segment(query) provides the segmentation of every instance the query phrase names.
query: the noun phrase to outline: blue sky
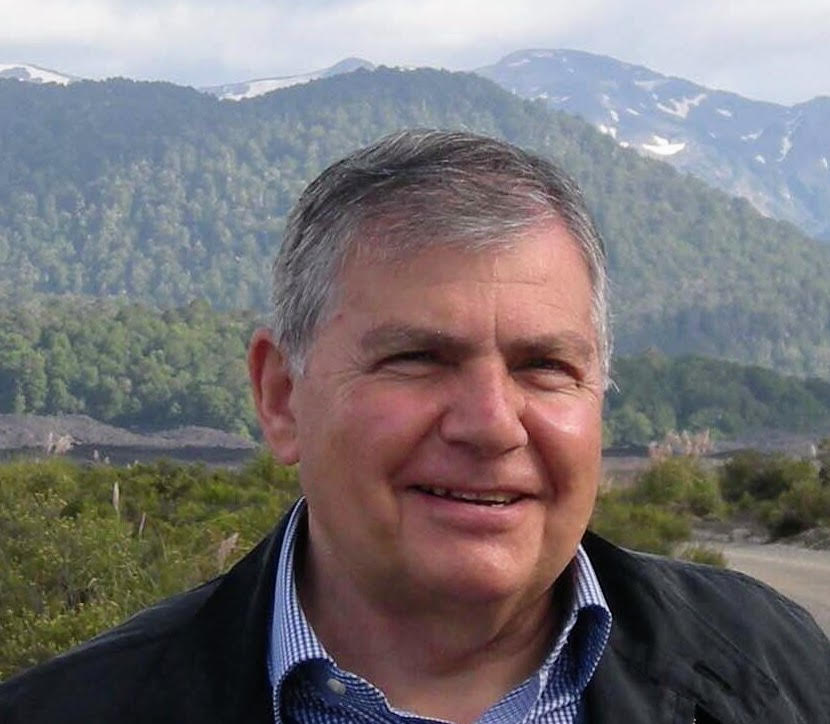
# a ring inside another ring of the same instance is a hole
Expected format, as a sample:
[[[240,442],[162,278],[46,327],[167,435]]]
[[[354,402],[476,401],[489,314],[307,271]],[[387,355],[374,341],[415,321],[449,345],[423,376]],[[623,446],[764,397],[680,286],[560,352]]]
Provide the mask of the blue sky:
[[[115,75],[196,85],[209,85],[318,70],[348,56],[358,56],[379,64],[411,66],[427,65],[467,71],[493,62],[512,51],[527,48],[573,48],[599,53],[758,99],[791,103],[830,93],[830,0],[617,0],[503,0],[497,3],[484,0],[315,0],[308,1],[220,0],[0,0],[0,63],[27,62],[84,77],[101,78]]]

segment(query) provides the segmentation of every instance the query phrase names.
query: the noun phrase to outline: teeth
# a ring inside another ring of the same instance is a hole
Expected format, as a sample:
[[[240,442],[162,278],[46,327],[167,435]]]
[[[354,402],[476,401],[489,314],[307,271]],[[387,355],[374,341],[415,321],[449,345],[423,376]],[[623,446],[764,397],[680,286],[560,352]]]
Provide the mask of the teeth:
[[[422,486],[421,489],[430,494],[438,496],[484,504],[497,505],[503,505],[514,502],[519,496],[514,494],[504,493],[496,491],[486,492],[460,491],[451,491],[443,487]]]

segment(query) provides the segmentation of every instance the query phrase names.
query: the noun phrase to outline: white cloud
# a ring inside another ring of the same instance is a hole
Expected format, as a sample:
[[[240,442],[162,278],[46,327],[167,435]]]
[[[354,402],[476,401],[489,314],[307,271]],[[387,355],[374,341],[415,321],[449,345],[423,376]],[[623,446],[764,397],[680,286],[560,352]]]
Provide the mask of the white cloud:
[[[830,92],[826,68],[830,66],[827,0],[672,0],[590,0],[557,4],[546,0],[487,1],[397,0],[314,0],[302,2],[255,0],[146,0],[0,0],[0,62],[27,61],[78,75],[100,77],[114,74],[206,84],[305,72],[325,67],[351,54],[388,65],[432,65],[464,70],[492,63],[508,52],[529,47],[585,49],[755,97],[791,102]]]

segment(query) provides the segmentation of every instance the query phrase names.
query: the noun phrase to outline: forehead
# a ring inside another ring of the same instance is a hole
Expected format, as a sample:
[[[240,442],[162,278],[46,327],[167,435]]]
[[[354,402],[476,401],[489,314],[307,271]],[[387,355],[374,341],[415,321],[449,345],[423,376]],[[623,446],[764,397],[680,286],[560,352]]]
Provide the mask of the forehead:
[[[426,320],[458,326],[491,312],[502,322],[521,322],[525,326],[543,327],[592,324],[591,283],[588,266],[578,245],[561,224],[546,223],[510,237],[492,240],[487,244],[470,250],[452,240],[442,244],[428,240],[418,252],[387,254],[362,253],[351,257],[342,272],[331,312],[338,316],[362,315],[368,323],[405,314],[407,319]],[[374,244],[363,247],[370,250]]]
[[[509,261],[510,257],[521,258],[537,268],[540,275],[548,274],[557,269],[564,269],[591,277],[591,270],[581,247],[562,221],[551,217],[538,217],[538,222],[516,227],[501,234],[479,235],[475,230],[469,234],[451,233],[425,225],[416,234],[408,227],[404,229],[393,219],[387,223],[377,222],[362,227],[359,236],[353,240],[348,253],[342,264],[338,280],[342,284],[349,283],[364,270],[378,277],[388,277],[392,280],[405,274],[414,265],[439,268],[456,265],[470,269],[495,260]]]

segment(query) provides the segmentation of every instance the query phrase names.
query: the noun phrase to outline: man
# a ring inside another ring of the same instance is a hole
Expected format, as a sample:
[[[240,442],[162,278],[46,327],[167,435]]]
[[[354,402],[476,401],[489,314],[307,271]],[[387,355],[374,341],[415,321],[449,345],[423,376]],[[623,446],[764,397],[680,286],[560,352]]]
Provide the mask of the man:
[[[585,532],[600,478],[601,414],[610,348],[606,319],[604,250],[575,186],[549,163],[498,141],[462,133],[408,132],[389,137],[331,167],[309,186],[291,216],[275,266],[275,325],[254,335],[248,357],[255,400],[265,439],[280,462],[298,465],[303,498],[269,538],[223,577],[140,614],[108,634],[0,688],[0,722],[475,722],[822,722],[830,711],[830,646],[806,613],[760,584],[739,575],[622,551]]]

